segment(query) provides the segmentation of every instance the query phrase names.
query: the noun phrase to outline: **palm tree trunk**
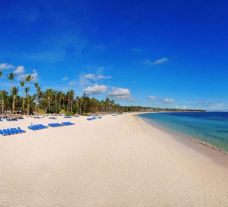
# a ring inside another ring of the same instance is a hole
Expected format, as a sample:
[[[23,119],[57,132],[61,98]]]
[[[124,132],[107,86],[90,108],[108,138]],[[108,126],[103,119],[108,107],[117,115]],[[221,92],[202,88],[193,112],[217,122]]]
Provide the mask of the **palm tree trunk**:
[[[39,112],[40,99],[39,95],[38,93],[37,102],[37,109]]]
[[[2,91],[2,109],[1,112],[3,116],[4,110],[4,93]]]
[[[4,109],[5,105],[4,101],[4,97],[2,97],[2,115],[4,113]]]
[[[15,108],[15,96],[13,96],[12,109],[12,114],[14,114]]]
[[[27,105],[27,115],[29,115],[29,106],[30,102],[29,104],[29,98],[27,94],[26,93]]]
[[[56,113],[57,115],[57,98],[55,94],[55,103]]]
[[[30,102],[28,97],[28,101],[27,112],[28,116],[30,113]]]
[[[50,113],[50,104],[51,106],[50,99],[48,103],[48,109]]]
[[[69,112],[69,100],[68,98],[67,105],[67,112]]]
[[[22,110],[24,114],[25,107],[25,103],[24,98],[23,96],[22,105]]]

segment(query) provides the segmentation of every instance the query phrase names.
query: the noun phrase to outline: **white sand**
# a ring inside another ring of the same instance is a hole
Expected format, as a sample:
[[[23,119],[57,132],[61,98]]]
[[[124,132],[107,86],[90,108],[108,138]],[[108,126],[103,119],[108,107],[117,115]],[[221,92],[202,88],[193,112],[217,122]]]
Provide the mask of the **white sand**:
[[[68,120],[61,118],[51,121],[47,119],[39,120],[32,120],[33,123],[37,122],[42,123],[65,121],[74,121],[75,126],[59,128],[51,128],[41,131],[34,132],[27,130],[27,134],[4,137],[0,136],[0,207],[116,207],[189,207],[198,206],[203,207],[228,206],[228,160],[227,156],[198,144],[192,147],[176,140],[169,134],[151,126],[132,115],[122,115],[117,117],[107,116],[100,120],[88,121],[83,117]],[[0,128],[12,126],[16,124],[24,129],[31,123],[31,119],[27,119],[14,123],[0,122]]]

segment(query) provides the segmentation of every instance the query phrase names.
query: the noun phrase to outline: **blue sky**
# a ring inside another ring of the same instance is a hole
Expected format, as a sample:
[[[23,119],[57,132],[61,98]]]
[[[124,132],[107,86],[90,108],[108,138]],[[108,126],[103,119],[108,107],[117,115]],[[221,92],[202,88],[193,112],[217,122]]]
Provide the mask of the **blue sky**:
[[[93,96],[100,98],[110,97],[122,104],[137,104],[151,106],[191,108],[203,108],[211,110],[228,110],[228,28],[228,2],[224,0],[169,0],[164,1],[142,0],[126,0],[122,1],[116,0],[68,0],[62,1],[58,0],[46,1],[42,0],[36,1],[23,0],[11,1],[1,0],[0,25],[1,29],[0,36],[0,69],[5,74],[14,71],[18,74],[15,84],[28,73],[32,73],[44,89],[51,87],[60,90],[72,89],[80,96],[84,91]],[[9,84],[6,78],[1,78],[0,87],[8,88]]]

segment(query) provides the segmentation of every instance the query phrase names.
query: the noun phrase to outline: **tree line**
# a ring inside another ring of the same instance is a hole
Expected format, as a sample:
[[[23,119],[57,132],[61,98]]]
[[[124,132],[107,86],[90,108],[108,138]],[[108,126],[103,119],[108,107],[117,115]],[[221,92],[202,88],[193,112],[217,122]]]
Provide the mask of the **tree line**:
[[[84,93],[82,96],[76,96],[74,91],[70,90],[66,92],[60,91],[55,90],[50,88],[43,91],[38,83],[33,81],[34,77],[29,74],[25,76],[23,80],[21,80],[19,86],[14,86],[14,82],[16,75],[12,72],[5,76],[9,81],[11,86],[9,91],[4,90],[0,90],[0,104],[1,114],[28,114],[26,115],[35,114],[41,114],[50,113],[71,115],[76,114],[102,113],[114,113],[131,112],[172,111],[200,111],[202,110],[176,109],[171,109],[167,108],[165,109],[148,107],[138,106],[123,106],[108,98],[104,100],[99,100],[95,98],[91,97]],[[35,93],[31,94],[30,95],[31,87],[34,87]],[[2,70],[0,71],[0,80],[3,76]]]
[[[55,90],[50,88],[43,91],[38,83],[33,81],[33,75],[26,75],[22,81],[21,79],[19,86],[15,86],[14,83],[16,76],[14,73],[10,73],[6,76],[11,85],[9,92],[5,90],[0,90],[0,102],[1,114],[11,113],[12,114],[27,114],[27,115],[36,113],[41,114],[47,113],[66,114],[72,115],[77,113],[80,114],[96,113],[121,112],[126,112],[147,111],[153,109],[149,107],[135,106],[122,106],[114,101],[108,98],[104,100],[98,100],[98,99],[89,97],[88,95],[84,93],[83,96],[76,96],[74,91],[70,90],[66,92],[60,91]],[[33,86],[35,90],[35,94],[30,94],[31,88]],[[0,78],[4,77],[2,71],[0,71]]]

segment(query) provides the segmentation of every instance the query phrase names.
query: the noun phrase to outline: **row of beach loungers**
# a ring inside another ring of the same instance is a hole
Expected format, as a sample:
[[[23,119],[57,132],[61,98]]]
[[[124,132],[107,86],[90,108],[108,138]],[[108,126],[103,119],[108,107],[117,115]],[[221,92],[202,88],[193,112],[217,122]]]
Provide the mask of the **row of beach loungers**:
[[[12,118],[23,119],[23,116],[21,115],[6,115],[2,114],[4,115],[0,114],[0,118],[4,119],[7,118]]]
[[[40,130],[47,129],[49,127],[59,127],[75,125],[71,122],[63,122],[61,123],[51,123],[47,126],[40,124],[39,124],[28,126],[28,129],[35,131]],[[19,127],[15,128],[0,129],[0,135],[5,136],[19,134],[27,132],[23,130]],[[86,119],[89,121],[91,121],[96,119],[100,119],[103,118],[99,115],[95,116],[91,116]],[[15,121],[22,118],[15,118],[17,119],[11,118],[4,118],[8,121]],[[66,116],[63,118],[71,118],[70,116]],[[0,116],[0,121],[2,121],[2,119]]]
[[[23,130],[19,127],[15,128],[11,128],[0,130],[0,135],[5,136],[19,134],[27,132]]]
[[[43,115],[45,116],[32,116],[32,118],[39,119],[46,117],[50,118],[48,119],[54,119],[52,120],[57,119],[58,116],[47,116]],[[74,118],[71,116],[64,116],[64,118]],[[75,116],[73,117],[77,117],[79,116]]]
[[[75,125],[73,123],[69,122],[64,122],[60,123],[52,123],[47,125],[51,127],[57,127],[68,126]]]
[[[99,116],[91,116],[86,119],[89,121],[91,121],[97,119],[101,119],[103,117]]]
[[[35,131],[44,129],[48,128],[48,127],[41,124],[36,124],[38,125],[34,125],[28,126],[28,129]]]
[[[0,117],[0,121],[3,121],[5,119],[7,121],[18,121],[20,119],[24,119],[20,117],[21,118],[15,117],[8,117],[4,118]]]
[[[70,126],[75,124],[71,122],[63,122],[61,123],[51,123],[47,125],[49,126],[47,126],[40,124],[39,124],[28,126],[28,130],[29,129],[33,131],[41,130],[43,129],[47,129],[49,127],[57,127]],[[0,135],[5,136],[6,136],[12,135],[19,134],[27,132],[23,130],[19,127],[15,128],[11,128],[5,129],[0,130]]]
[[[71,122],[63,122],[61,123],[51,123],[47,125],[49,126],[41,125],[43,124],[32,125],[28,127],[29,129],[34,131],[39,130],[45,129],[49,127],[57,127],[70,126],[75,124]]]

